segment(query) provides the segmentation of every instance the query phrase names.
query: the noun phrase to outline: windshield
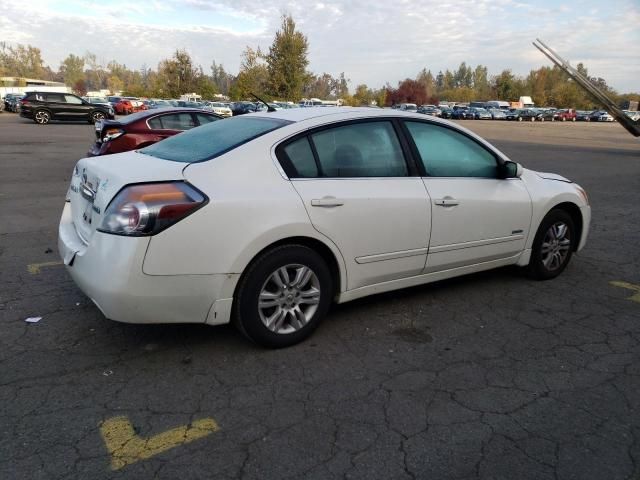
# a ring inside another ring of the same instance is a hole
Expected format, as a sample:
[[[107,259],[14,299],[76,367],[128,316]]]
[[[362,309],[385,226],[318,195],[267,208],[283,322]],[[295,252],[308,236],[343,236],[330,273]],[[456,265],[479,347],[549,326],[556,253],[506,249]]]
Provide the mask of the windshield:
[[[229,151],[247,142],[290,123],[289,121],[278,119],[262,117],[234,117],[223,121],[213,122],[182,133],[142,149],[138,152],[166,160],[188,163],[200,162],[212,159]]]

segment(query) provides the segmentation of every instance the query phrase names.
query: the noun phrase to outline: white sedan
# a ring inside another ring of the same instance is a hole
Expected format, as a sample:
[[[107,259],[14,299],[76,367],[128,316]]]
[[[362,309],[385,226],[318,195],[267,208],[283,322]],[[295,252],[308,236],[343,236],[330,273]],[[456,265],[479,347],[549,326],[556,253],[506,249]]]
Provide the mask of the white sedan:
[[[70,275],[108,319],[133,323],[199,322],[215,325],[233,321],[250,339],[265,346],[282,347],[301,341],[316,328],[333,301],[340,303],[373,294],[508,265],[524,266],[537,279],[552,279],[565,269],[573,253],[585,246],[591,217],[588,197],[581,187],[558,175],[528,171],[475,134],[452,123],[432,117],[386,109],[305,108],[245,115],[193,129],[138,151],[80,160],[75,167],[59,227],[59,250]]]
[[[216,114],[220,115],[224,117],[230,117],[233,115],[232,111],[228,106],[223,103],[217,102],[205,102],[203,109],[211,111]]]

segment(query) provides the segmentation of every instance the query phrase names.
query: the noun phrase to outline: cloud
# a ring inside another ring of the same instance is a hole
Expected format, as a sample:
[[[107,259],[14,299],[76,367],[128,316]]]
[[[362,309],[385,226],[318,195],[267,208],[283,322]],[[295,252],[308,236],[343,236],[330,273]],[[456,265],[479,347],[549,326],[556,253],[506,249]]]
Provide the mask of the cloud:
[[[583,62],[592,74],[605,78],[609,84],[622,91],[640,91],[640,29],[640,8],[636,0],[621,0],[601,9],[599,0],[586,0],[579,2],[547,0],[398,0],[394,2],[363,0],[342,1],[326,0],[154,0],[136,3],[120,0],[105,3],[94,0],[31,0],[25,5],[9,5],[0,17],[0,28],[6,41],[32,44],[41,48],[45,60],[55,68],[69,52],[81,54],[89,49],[105,62],[114,59],[134,69],[142,65],[153,66],[179,48],[184,48],[206,69],[214,60],[234,72],[238,70],[241,53],[248,44],[267,50],[284,12],[291,13],[310,42],[310,67],[314,72],[345,73],[354,86],[360,82],[379,87],[387,81],[393,84],[406,77],[413,77],[424,67],[434,71],[456,68],[463,60],[471,65],[484,64],[493,74],[507,68],[521,75],[550,62],[530,45],[536,37],[542,38],[573,63]]]

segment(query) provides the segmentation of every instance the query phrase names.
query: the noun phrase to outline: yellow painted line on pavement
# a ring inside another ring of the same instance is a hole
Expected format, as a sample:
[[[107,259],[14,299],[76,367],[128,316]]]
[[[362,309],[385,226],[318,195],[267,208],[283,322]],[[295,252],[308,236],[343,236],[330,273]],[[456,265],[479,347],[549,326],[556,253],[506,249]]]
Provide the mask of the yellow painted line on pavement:
[[[146,438],[141,437],[136,434],[132,425],[127,417],[121,416],[105,420],[100,426],[101,434],[111,458],[111,470],[118,470],[126,466],[151,457],[178,446],[189,443],[209,435],[220,429],[214,419],[208,418],[198,420],[189,425],[180,426]]]
[[[45,267],[50,267],[55,266],[62,265],[62,261],[52,261],[48,262],[28,264],[27,269],[29,273],[35,275],[40,273],[42,268]]]
[[[640,285],[637,285],[622,281],[611,281],[610,284],[617,287],[623,288],[634,291],[636,292],[632,295],[626,299],[629,300],[640,303]]]

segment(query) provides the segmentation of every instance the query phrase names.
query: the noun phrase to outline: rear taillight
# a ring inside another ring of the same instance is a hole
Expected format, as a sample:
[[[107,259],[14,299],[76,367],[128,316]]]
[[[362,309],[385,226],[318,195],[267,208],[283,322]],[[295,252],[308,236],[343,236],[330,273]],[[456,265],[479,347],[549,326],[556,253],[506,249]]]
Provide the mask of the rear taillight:
[[[28,103],[30,102],[26,99],[21,99],[20,102],[22,106],[30,104]]]
[[[121,136],[125,133],[124,130],[117,128],[109,128],[104,131],[103,130],[102,139],[103,142],[107,142],[115,139]]]
[[[143,236],[154,235],[176,223],[206,204],[207,200],[206,196],[191,186],[183,182],[168,182],[131,185],[123,188],[112,201],[105,211],[103,222],[98,230],[107,233],[132,236]]]

